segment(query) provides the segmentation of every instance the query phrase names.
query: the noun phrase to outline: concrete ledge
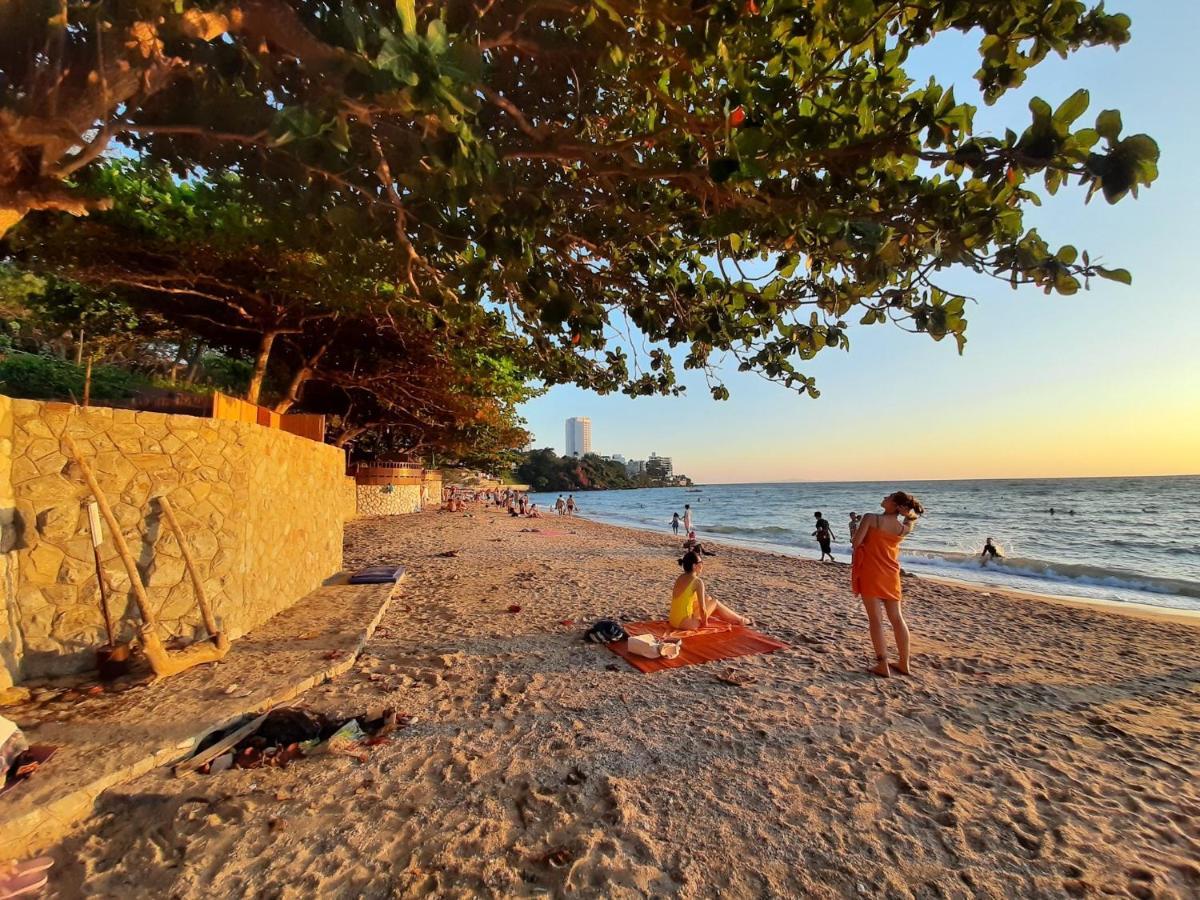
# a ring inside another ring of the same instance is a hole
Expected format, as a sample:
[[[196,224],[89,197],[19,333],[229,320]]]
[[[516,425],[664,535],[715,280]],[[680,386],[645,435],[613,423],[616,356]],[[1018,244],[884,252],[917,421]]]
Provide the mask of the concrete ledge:
[[[0,860],[37,854],[64,837],[92,812],[97,797],[108,788],[134,779],[157,766],[168,765],[189,757],[204,736],[248,714],[259,714],[347,671],[352,667],[381,620],[400,584],[356,585],[333,583],[318,589],[237,641],[226,659],[118,694],[105,694],[63,704],[51,721],[33,725],[34,709],[28,706],[9,707],[4,714],[22,726],[30,743],[57,745],[57,754],[29,781],[0,798]]]

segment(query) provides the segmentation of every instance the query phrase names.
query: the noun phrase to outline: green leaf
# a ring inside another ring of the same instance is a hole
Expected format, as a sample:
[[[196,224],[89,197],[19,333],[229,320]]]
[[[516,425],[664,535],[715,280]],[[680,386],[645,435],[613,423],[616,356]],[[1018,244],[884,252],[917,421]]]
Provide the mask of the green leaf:
[[[1054,112],[1054,121],[1059,124],[1069,126],[1081,115],[1085,112],[1090,102],[1090,96],[1087,90],[1079,89],[1064,101]]]
[[[1104,110],[1097,116],[1095,129],[1100,136],[1112,141],[1116,141],[1122,129],[1121,113],[1117,110]]]
[[[417,23],[415,7],[415,0],[396,0],[396,8],[401,20],[402,27],[405,34],[409,36],[415,36],[417,32]]]
[[[1116,269],[1110,269],[1102,267],[1096,267],[1096,274],[1107,280],[1118,282],[1129,286],[1133,283],[1131,273],[1127,270],[1122,268]]]

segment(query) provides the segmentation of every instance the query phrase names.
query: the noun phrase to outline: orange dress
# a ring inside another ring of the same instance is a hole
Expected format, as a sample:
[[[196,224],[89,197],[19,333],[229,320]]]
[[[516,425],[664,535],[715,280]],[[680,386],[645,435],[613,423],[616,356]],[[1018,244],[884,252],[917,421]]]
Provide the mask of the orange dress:
[[[874,526],[869,526],[866,535],[861,543],[853,550],[851,578],[852,590],[861,597],[902,601],[900,574],[899,548],[904,536],[890,534]]]

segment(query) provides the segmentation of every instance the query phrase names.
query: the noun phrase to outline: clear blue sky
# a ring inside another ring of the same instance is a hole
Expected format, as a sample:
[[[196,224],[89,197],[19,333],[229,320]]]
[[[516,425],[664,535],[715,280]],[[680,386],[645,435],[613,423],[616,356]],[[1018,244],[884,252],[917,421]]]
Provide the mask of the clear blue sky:
[[[1086,49],[1064,61],[1053,56],[1034,71],[1025,85],[990,108],[978,102],[977,131],[1022,130],[1029,121],[1027,102],[1035,94],[1055,105],[1080,86],[1092,92],[1087,120],[1106,107],[1122,111],[1126,134],[1147,132],[1161,145],[1160,177],[1151,189],[1111,207],[1098,196],[1085,208],[1082,190],[1064,189],[1025,218],[1054,246],[1070,242],[1108,264],[1132,270],[1133,287],[1103,281],[1071,298],[1019,290],[964,272],[952,284],[981,301],[969,311],[968,344],[961,359],[949,339],[941,343],[881,326],[852,328],[850,353],[825,351],[804,370],[817,378],[822,398],[810,401],[750,374],[725,373],[732,398],[720,404],[710,399],[701,376],[680,372],[689,394],[683,398],[604,397],[561,386],[523,407],[536,447],[564,448],[564,419],[574,415],[591,417],[594,450],[644,459],[651,451],[674,457],[676,470],[706,482],[1200,473],[1200,273],[1191,267],[1200,261],[1200,182],[1192,159],[1200,147],[1195,38],[1200,32],[1200,4],[1186,0],[1109,4],[1133,17],[1132,41],[1118,52],[1105,48]],[[908,70],[919,82],[931,74],[956,88],[958,99],[975,103],[976,38],[943,35],[915,56]]]

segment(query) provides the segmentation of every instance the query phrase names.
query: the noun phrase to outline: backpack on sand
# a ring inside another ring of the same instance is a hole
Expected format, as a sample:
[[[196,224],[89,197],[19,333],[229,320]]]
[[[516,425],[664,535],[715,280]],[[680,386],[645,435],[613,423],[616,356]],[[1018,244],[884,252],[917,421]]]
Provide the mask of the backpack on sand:
[[[618,621],[611,619],[602,619],[595,622],[584,635],[584,640],[596,643],[606,644],[626,639],[628,636],[624,629]]]

